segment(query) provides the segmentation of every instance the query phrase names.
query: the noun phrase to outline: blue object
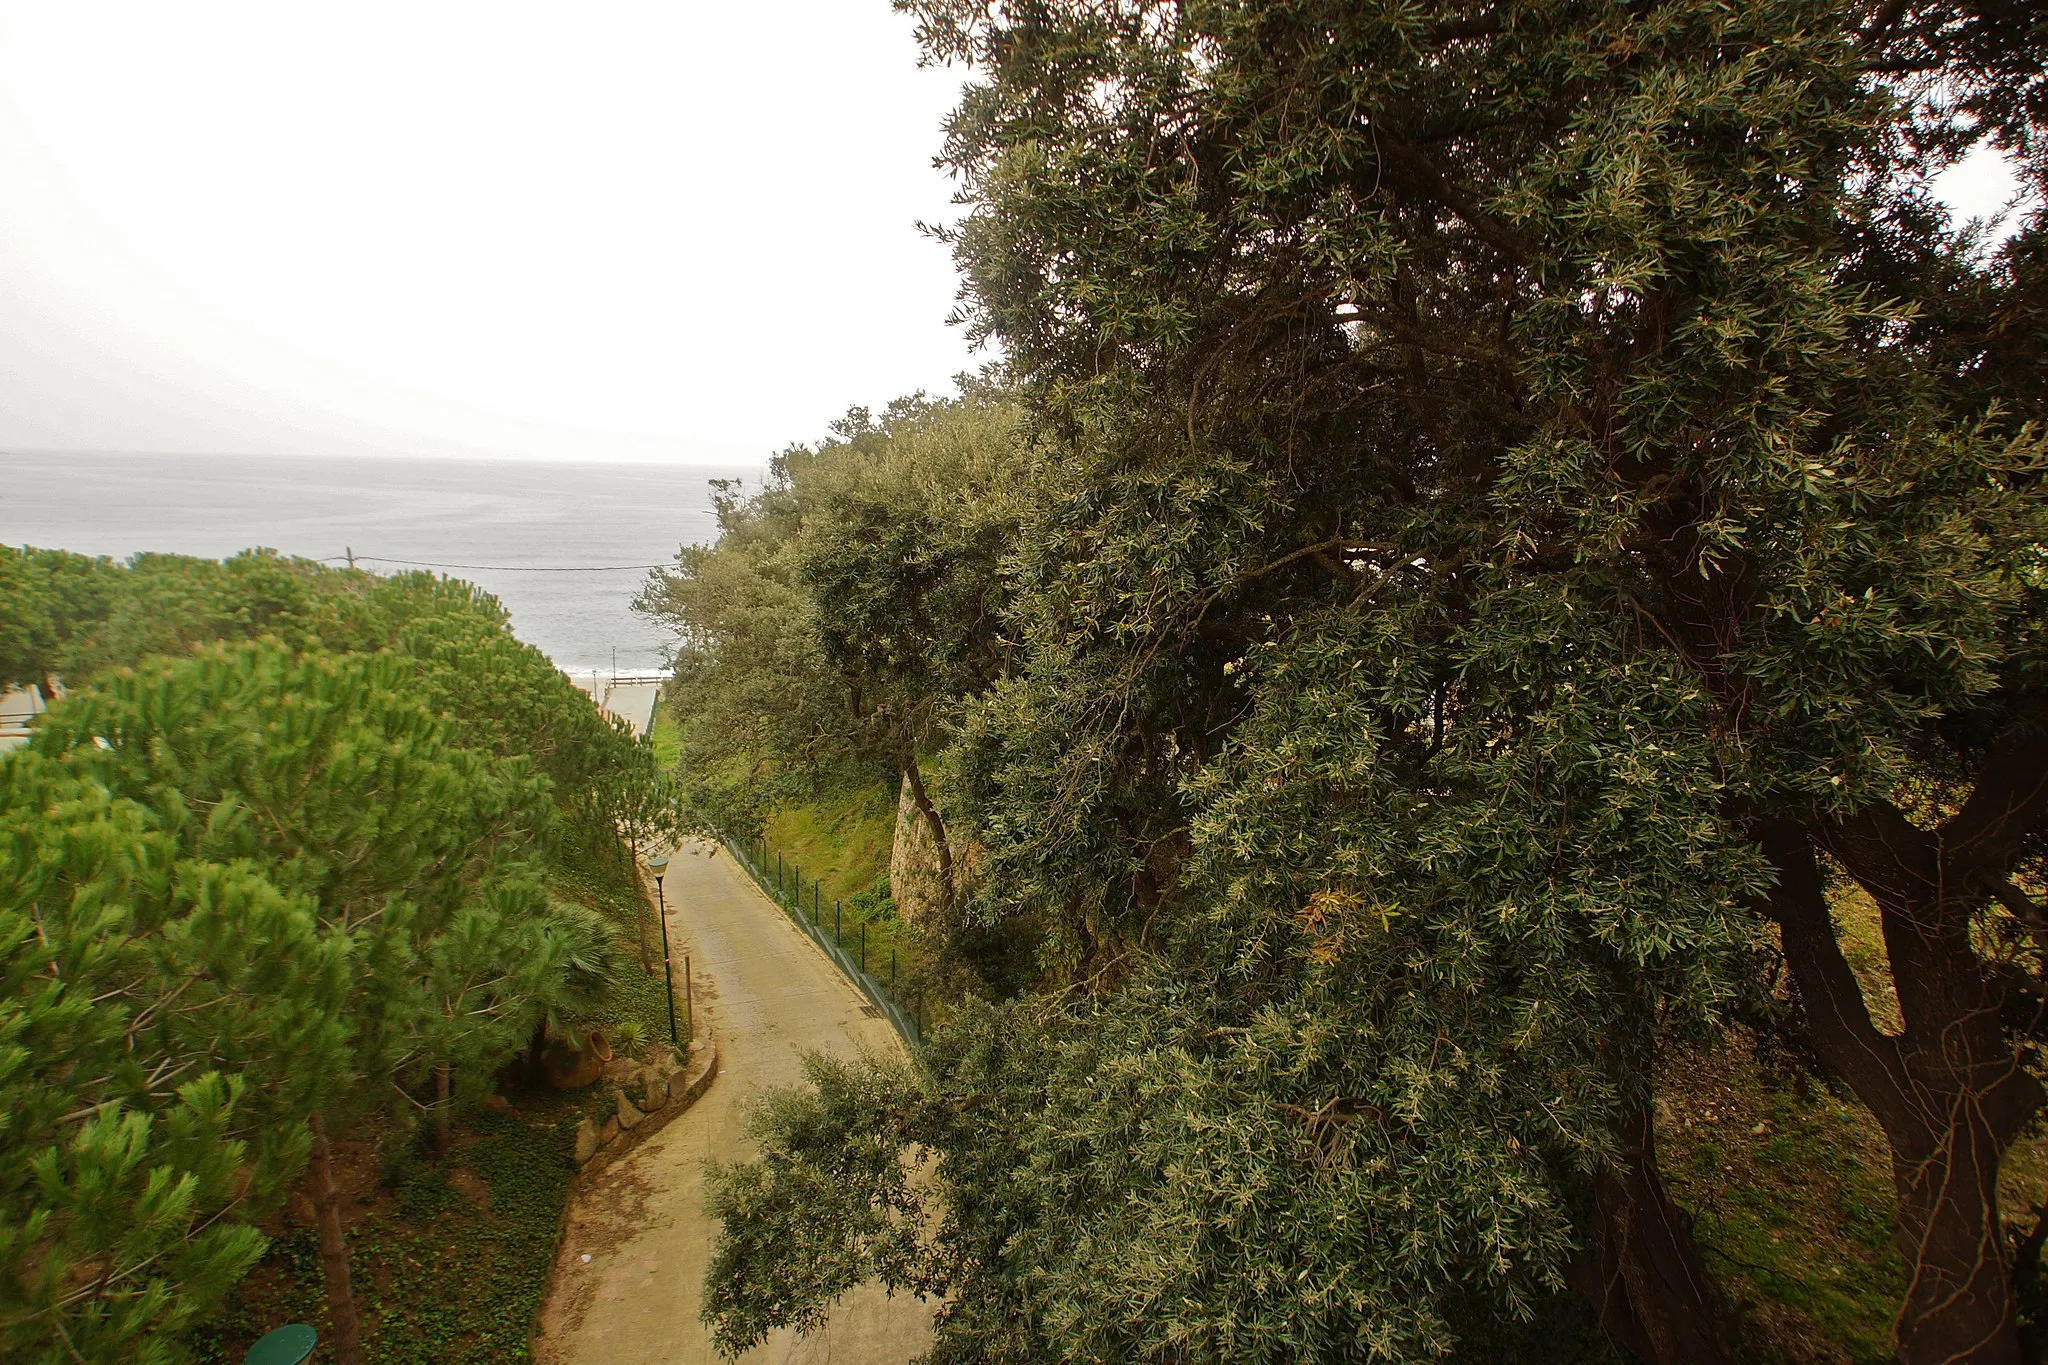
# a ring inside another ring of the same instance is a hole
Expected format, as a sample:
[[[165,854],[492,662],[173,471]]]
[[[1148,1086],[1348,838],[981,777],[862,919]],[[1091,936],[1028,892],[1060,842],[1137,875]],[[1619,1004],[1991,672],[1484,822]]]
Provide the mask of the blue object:
[[[317,1343],[317,1335],[313,1328],[304,1324],[290,1324],[267,1333],[252,1346],[245,1356],[245,1365],[299,1365],[309,1357]]]

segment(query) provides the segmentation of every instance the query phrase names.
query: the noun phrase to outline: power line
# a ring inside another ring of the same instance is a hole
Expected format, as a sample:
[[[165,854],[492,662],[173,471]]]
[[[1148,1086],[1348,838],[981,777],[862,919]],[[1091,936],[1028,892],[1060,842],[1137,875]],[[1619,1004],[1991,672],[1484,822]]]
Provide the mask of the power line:
[[[641,571],[674,567],[668,563],[655,564],[580,566],[484,565],[398,559],[362,555],[325,557],[321,562],[348,563],[370,562],[422,567],[503,572],[592,572]]]

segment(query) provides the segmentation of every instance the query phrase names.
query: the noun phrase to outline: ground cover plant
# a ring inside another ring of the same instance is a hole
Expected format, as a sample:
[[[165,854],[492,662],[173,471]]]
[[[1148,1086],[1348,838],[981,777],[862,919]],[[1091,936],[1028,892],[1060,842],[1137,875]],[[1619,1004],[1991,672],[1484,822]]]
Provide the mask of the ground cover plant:
[[[511,638],[498,604],[467,586],[418,574],[390,580],[256,553],[221,562],[144,555],[126,565],[22,550],[0,557],[26,630],[10,678],[67,685],[23,750],[0,759],[0,833],[8,849],[0,906],[7,1113],[0,1181],[0,1345],[25,1359],[175,1360],[259,1259],[286,1201],[302,1198],[318,1270],[323,1338],[337,1361],[364,1359],[361,1275],[409,1233],[403,1218],[366,1224],[374,1241],[352,1254],[342,1161],[366,1131],[446,1155],[461,1143],[486,1165],[556,1160],[551,1136],[459,1135],[456,1127],[550,1028],[559,1036],[646,1008],[644,982],[615,982],[620,915],[638,916],[629,854],[617,845],[617,789],[652,767],[651,755],[605,721],[541,655]],[[546,1257],[522,1232],[526,1277],[507,1272],[508,1294],[530,1293]]]
[[[779,856],[786,877],[802,880],[804,913],[829,931],[836,926],[842,947],[857,958],[864,940],[868,972],[887,989],[901,988],[898,997],[907,1002],[920,990],[930,994],[932,957],[926,936],[904,917],[891,895],[890,868],[899,815],[899,799],[887,782],[823,793],[812,800],[785,804],[773,810],[764,823],[759,847],[769,850],[770,870]]]
[[[2043,241],[2039,197],[1998,246],[1931,200],[1929,177],[1989,143],[2042,192],[2048,34],[2030,6],[1676,0],[1656,5],[905,1],[930,58],[970,67],[947,134],[968,325],[1002,343],[1022,415],[1001,499],[937,503],[1010,539],[969,562],[991,567],[988,665],[947,682],[885,660],[887,718],[937,718],[927,796],[975,874],[957,885],[949,938],[995,943],[1027,964],[961,1012],[911,1068],[821,1066],[760,1120],[761,1160],[725,1173],[709,1314],[729,1347],[816,1319],[857,1278],[946,1295],[934,1360],[1587,1358],[1581,1331],[1644,1360],[1709,1362],[1792,1348],[1807,1328],[1918,1364],[2018,1360],[2040,1239],[2029,1218],[2009,1227],[2000,1177],[2039,1116],[2048,887],[2048,498],[2043,497]],[[926,639],[922,582],[846,552],[812,591],[806,559],[734,552],[828,534],[794,466],[675,576],[679,624],[716,627],[715,587],[772,579],[776,618],[814,622],[762,641],[801,725],[705,746],[734,792],[858,734],[844,692],[900,642]],[[1760,1143],[1661,1127],[1659,1101],[1685,1095],[1674,1060],[1744,1035],[1869,1118],[1844,1139],[1772,1068],[1723,1068]],[[1868,1277],[1850,1293],[1790,1284],[1759,1188],[1876,1148],[1884,1164],[1798,1216],[1838,1216],[1818,1250]],[[1759,1343],[1730,1288],[1772,1294],[1786,1317]],[[685,636],[685,659],[726,662],[716,628]],[[834,602],[857,603],[861,650],[836,640]],[[794,1288],[769,1272],[800,1249],[816,1272]]]

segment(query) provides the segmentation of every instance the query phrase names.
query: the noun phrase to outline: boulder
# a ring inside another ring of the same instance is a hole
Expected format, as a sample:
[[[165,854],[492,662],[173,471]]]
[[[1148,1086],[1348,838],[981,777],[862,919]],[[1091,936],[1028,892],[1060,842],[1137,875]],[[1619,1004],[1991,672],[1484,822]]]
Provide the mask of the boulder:
[[[670,1087],[666,1077],[659,1075],[649,1075],[645,1082],[642,1104],[648,1110],[656,1110],[666,1105],[670,1097]]]
[[[616,1120],[621,1129],[630,1130],[646,1119],[645,1113],[635,1106],[623,1090],[617,1092]]]
[[[586,1117],[579,1123],[575,1137],[575,1158],[579,1165],[587,1162],[596,1154],[602,1143],[599,1127],[592,1119]]]
[[[608,1145],[618,1137],[621,1131],[619,1123],[616,1117],[607,1117],[599,1131],[599,1140],[601,1145]]]

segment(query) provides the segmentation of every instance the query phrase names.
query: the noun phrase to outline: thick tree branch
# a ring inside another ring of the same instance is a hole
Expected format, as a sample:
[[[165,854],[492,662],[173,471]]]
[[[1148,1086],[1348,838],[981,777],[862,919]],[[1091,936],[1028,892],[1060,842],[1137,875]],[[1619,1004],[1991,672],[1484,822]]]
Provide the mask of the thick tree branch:
[[[1890,802],[1874,801],[1860,808],[1854,815],[1829,822],[1823,827],[1827,848],[1879,905],[1934,904],[1941,894],[1938,838],[1916,826]]]
[[[1959,886],[1979,876],[2001,872],[2024,838],[2048,816],[2048,726],[2036,708],[2003,734],[1976,775],[1973,791],[1961,810],[1938,829],[1944,883]]]
[[[1380,135],[1384,155],[1407,171],[1410,179],[1426,194],[1464,220],[1481,239],[1517,264],[1525,264],[1533,253],[1528,243],[1517,233],[1479,207],[1467,193],[1451,182],[1426,154],[1419,149],[1382,131]]]
[[[1875,901],[1880,912],[1885,943],[1910,1046],[1928,1045],[1957,1018],[1965,1017],[1983,1005],[1984,968],[1969,940],[1969,921],[1983,894],[1979,887],[1945,876],[1938,837],[1916,826],[1892,804],[1878,800],[1849,817],[1822,824],[1821,835],[1827,847]]]
[[[2048,941],[2048,914],[2009,879],[1986,879],[1986,889],[2020,920],[2027,930],[2039,940]]]
[[[1827,906],[1819,865],[1807,832],[1790,821],[1773,821],[1762,830],[1762,849],[1778,873],[1764,912],[1779,924],[1785,953],[1806,1007],[1815,1052],[1829,1068],[1844,1078],[1866,1100],[1898,1092],[1899,1058],[1896,1042],[1875,1028],[1861,988],[1840,949]]]

